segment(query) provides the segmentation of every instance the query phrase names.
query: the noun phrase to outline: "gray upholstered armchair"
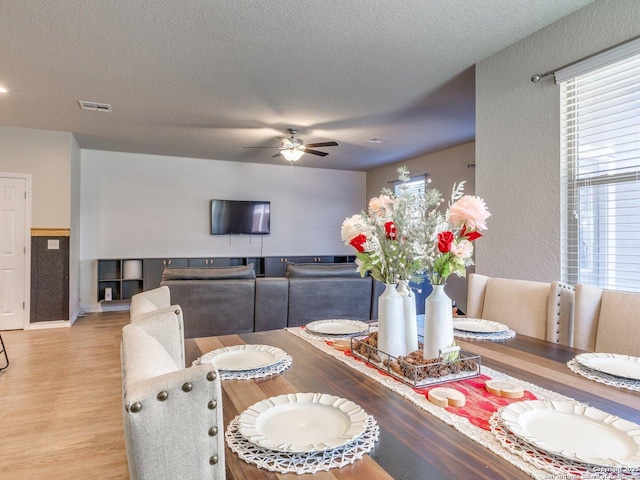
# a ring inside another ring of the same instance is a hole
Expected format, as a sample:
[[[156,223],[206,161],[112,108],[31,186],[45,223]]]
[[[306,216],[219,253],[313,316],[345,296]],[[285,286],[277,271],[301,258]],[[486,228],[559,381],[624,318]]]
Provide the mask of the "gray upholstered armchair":
[[[178,306],[177,313],[161,307],[156,314],[150,312],[138,317],[130,324],[123,327],[121,348],[123,389],[123,419],[130,475],[131,480],[160,479],[225,479],[224,438],[220,381],[215,367],[211,365],[195,365],[185,369],[182,318]]]

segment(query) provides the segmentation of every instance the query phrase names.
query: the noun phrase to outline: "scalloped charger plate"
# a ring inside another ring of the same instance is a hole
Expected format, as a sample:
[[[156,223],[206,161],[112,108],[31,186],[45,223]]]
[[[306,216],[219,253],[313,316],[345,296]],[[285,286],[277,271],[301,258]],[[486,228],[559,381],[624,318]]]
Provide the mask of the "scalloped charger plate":
[[[240,414],[238,421],[240,434],[251,442],[261,447],[276,451],[298,453],[324,451],[342,446],[356,439],[365,432],[367,415],[361,407],[350,401],[333,395],[314,393],[296,393],[272,397],[255,404]]]
[[[634,380],[640,380],[640,358],[632,356],[626,355],[606,353],[584,353],[576,356],[575,358],[578,363],[587,368],[618,377]]]
[[[366,323],[361,321],[344,319],[331,319],[329,320],[319,320],[308,323],[305,328],[312,333],[319,335],[355,335],[367,332],[370,326]]]
[[[227,371],[234,372],[251,370],[268,367],[274,365],[282,360],[286,357],[286,353],[279,348],[267,345],[240,345],[225,347],[209,352],[201,357],[200,364],[209,363],[214,365],[221,371]]]
[[[513,403],[501,410],[500,417],[504,426],[515,435],[542,450],[568,459],[599,466],[640,467],[640,425],[625,420],[589,406],[568,401],[533,400]]]
[[[509,327],[503,324],[496,322],[482,319],[466,318],[467,319],[453,320],[453,329],[461,331],[479,333],[496,333],[508,331]]]

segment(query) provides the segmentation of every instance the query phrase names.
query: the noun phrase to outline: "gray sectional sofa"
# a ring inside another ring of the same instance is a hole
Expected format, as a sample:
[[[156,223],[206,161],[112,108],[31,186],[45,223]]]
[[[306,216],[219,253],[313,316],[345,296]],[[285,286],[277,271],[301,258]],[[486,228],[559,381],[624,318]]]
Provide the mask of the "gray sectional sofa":
[[[164,268],[161,285],[169,287],[172,304],[179,304],[183,310],[185,337],[188,338],[260,331],[303,325],[314,320],[337,318],[367,320],[377,318],[377,299],[384,289],[384,285],[368,276],[361,277],[354,263],[315,264],[288,264],[285,277],[256,277],[252,264],[245,266],[213,268]]]

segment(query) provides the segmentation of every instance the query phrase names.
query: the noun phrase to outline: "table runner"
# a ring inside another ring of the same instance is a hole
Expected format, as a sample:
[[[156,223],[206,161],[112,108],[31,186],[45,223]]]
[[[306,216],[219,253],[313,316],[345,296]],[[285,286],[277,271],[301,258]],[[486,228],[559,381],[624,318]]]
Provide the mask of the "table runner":
[[[419,408],[428,412],[451,426],[461,433],[483,446],[534,478],[542,480],[553,478],[550,474],[559,475],[565,472],[540,468],[503,446],[493,433],[482,424],[484,420],[474,421],[468,420],[475,415],[464,415],[450,407],[445,409],[437,406],[429,401],[426,394],[431,387],[416,389],[380,371],[376,368],[353,356],[348,352],[336,350],[324,341],[318,341],[303,333],[304,328],[299,327],[285,329],[290,333],[298,337],[336,359],[381,384],[410,401]],[[482,365],[481,374],[486,378],[515,382],[521,385],[526,390],[527,394],[539,399],[543,399],[581,403],[571,398],[510,376]],[[612,479],[610,472],[601,475],[595,471],[590,473],[586,478],[599,479]],[[478,376],[474,379],[463,380],[455,383],[461,383],[466,386],[470,380],[478,382]],[[485,420],[489,423],[490,414]]]

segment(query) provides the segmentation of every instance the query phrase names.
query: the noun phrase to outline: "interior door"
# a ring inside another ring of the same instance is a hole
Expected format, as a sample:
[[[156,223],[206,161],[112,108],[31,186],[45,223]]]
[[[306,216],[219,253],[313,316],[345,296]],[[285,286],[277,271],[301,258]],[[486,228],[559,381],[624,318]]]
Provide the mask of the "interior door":
[[[26,178],[0,177],[0,330],[24,329],[26,314],[26,289],[25,285],[26,267],[26,213],[27,209],[26,190]]]

